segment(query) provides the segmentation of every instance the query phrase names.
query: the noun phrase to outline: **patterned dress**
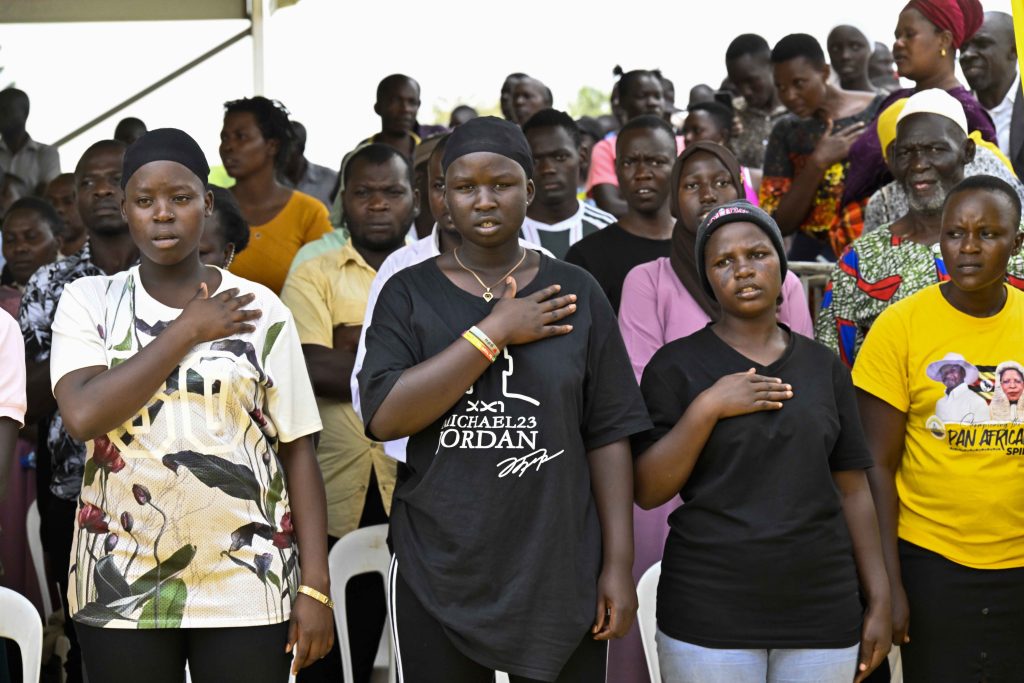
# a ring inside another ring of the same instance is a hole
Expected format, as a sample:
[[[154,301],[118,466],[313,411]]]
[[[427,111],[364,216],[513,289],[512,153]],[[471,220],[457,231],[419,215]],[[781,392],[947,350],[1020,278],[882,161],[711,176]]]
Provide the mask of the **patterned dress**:
[[[760,206],[773,215],[782,198],[791,188],[793,179],[801,172],[826,130],[826,123],[814,118],[801,118],[789,114],[776,123],[769,139],[765,157],[764,175],[760,189]],[[837,255],[854,239],[860,235],[863,223],[862,214],[863,202],[854,202],[842,207],[841,199],[849,165],[847,159],[829,166],[816,191],[810,208],[799,228],[807,234],[829,242]],[[860,113],[834,121],[834,130],[840,130],[856,123],[867,123],[874,118],[883,96],[879,95]]]
[[[876,319],[888,306],[929,286],[949,279],[938,244],[925,245],[893,235],[888,224],[854,241],[843,253],[833,268],[815,325],[815,338],[835,351],[847,366],[852,366],[867,333]],[[1019,289],[1024,289],[1024,254],[1012,256],[1007,268],[1007,282]]]
[[[19,309],[18,318],[24,341],[26,360],[38,363],[49,362],[52,342],[51,328],[58,303],[67,284],[83,277],[105,274],[91,262],[90,246],[87,241],[79,251],[65,259],[40,268],[33,274],[26,285]],[[65,429],[59,411],[49,417],[47,427],[47,444],[51,457],[51,492],[60,499],[74,501],[80,492],[85,460],[85,445],[71,437]]]
[[[286,621],[300,579],[284,470],[277,456],[278,445],[322,429],[294,323],[288,310],[267,288],[222,271],[221,291],[234,288],[257,295],[253,307],[263,311],[252,332],[200,344],[189,351],[146,405],[122,425],[88,443],[70,567],[68,610],[74,620],[92,626],[115,628],[182,628],[266,625]],[[134,268],[116,275],[84,278],[66,286],[53,323],[52,383],[77,369],[100,366],[113,368],[142,350],[182,313],[149,296]]]

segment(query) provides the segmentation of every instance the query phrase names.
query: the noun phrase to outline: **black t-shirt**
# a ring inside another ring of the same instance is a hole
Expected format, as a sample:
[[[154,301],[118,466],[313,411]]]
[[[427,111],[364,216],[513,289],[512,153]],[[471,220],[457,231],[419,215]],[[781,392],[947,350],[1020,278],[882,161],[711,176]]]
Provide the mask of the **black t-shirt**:
[[[506,349],[462,398],[436,422],[409,439],[406,464],[400,468],[391,511],[391,536],[400,573],[431,615],[444,625],[447,635],[458,648],[480,664],[530,678],[553,681],[593,622],[597,580],[601,567],[601,530],[592,493],[587,452],[651,427],[612,310],[591,276],[577,267],[542,256],[537,276],[519,292],[520,298],[555,283],[578,296],[578,310],[565,320],[575,326],[572,333]],[[359,377],[364,419],[368,425],[404,370],[440,353],[489,313],[494,305],[453,285],[433,259],[396,273],[383,288],[366,335],[367,354]]]
[[[584,238],[570,247],[565,257],[565,261],[581,267],[591,273],[600,285],[617,315],[620,304],[622,288],[625,278],[634,267],[660,258],[669,256],[671,240],[654,240],[634,235],[628,232],[616,222],[595,233]]]
[[[655,427],[632,441],[638,455],[673,428],[693,399],[723,376],[755,368],[758,374],[779,378],[793,386],[794,396],[778,411],[766,411],[721,420],[715,426],[680,494],[684,504],[671,513],[657,601],[657,626],[670,637],[710,648],[845,648],[858,642],[862,613],[852,546],[832,471],[870,468],[872,462],[859,421],[854,391],[848,371],[828,348],[792,332],[783,357],[766,367],[749,360],[720,339],[709,327],[660,348],[647,366],[640,384]]]

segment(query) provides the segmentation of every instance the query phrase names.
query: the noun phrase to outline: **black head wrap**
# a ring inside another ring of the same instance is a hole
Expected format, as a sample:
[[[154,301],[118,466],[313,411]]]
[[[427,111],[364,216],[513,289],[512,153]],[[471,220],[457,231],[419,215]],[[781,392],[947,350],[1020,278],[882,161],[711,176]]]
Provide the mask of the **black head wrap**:
[[[455,129],[449,137],[442,159],[442,169],[446,172],[450,164],[462,156],[477,152],[490,152],[504,156],[518,163],[523,169],[528,180],[533,178],[533,157],[528,143],[520,127],[509,121],[495,117],[487,116],[473,119]]]
[[[193,138],[183,131],[173,128],[162,128],[147,132],[130,145],[125,153],[122,169],[121,188],[125,188],[131,176],[144,165],[154,161],[171,161],[181,164],[194,173],[202,183],[204,188],[208,188],[208,178],[210,171],[207,161],[199,146]]]
[[[714,294],[706,274],[706,246],[712,234],[719,228],[732,222],[749,222],[761,229],[769,238],[777,252],[780,263],[780,277],[784,283],[787,272],[786,252],[781,231],[774,219],[765,211],[742,199],[726,203],[712,210],[703,220],[697,230],[695,256],[698,275],[706,292],[714,299]]]

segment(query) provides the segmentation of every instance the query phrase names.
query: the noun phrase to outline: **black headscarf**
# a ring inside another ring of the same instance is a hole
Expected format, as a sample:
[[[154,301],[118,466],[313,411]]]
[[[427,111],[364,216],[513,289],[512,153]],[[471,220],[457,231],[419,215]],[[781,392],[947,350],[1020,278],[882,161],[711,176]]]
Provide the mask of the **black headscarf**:
[[[448,138],[442,159],[442,168],[446,172],[450,164],[462,156],[477,152],[490,152],[504,156],[518,163],[523,169],[528,179],[532,179],[534,169],[532,153],[525,136],[519,126],[509,121],[491,116],[474,118],[455,129]]]
[[[703,311],[713,320],[717,320],[720,310],[717,301],[707,293],[702,283],[695,258],[697,231],[698,226],[685,226],[680,218],[681,214],[678,201],[679,188],[684,164],[695,154],[702,152],[712,155],[719,160],[729,173],[737,192],[737,197],[742,198],[745,194],[740,165],[733,153],[723,145],[702,141],[689,144],[678,157],[673,168],[670,186],[671,190],[670,199],[672,214],[676,217],[670,252],[670,264],[683,285]]]
[[[125,188],[131,176],[146,164],[155,161],[171,161],[181,164],[194,173],[203,184],[204,188],[208,188],[208,178],[210,170],[204,154],[194,139],[183,131],[173,128],[162,128],[147,132],[130,145],[125,153],[122,169],[121,188]]]

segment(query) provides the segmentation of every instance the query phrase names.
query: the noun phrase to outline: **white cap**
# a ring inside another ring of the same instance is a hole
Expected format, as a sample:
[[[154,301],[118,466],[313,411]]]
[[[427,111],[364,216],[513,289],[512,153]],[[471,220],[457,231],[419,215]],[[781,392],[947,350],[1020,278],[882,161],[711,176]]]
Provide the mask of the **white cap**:
[[[902,111],[897,119],[897,125],[909,116],[916,114],[927,113],[943,116],[953,121],[963,130],[964,134],[968,135],[968,125],[963,106],[958,100],[942,89],[934,88],[916,93],[909,97]]]

